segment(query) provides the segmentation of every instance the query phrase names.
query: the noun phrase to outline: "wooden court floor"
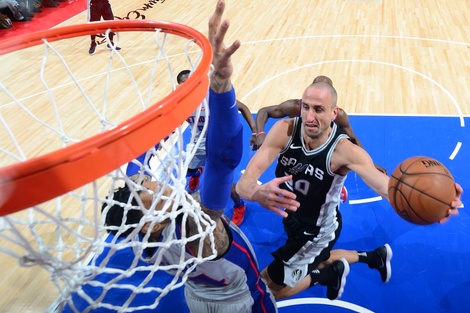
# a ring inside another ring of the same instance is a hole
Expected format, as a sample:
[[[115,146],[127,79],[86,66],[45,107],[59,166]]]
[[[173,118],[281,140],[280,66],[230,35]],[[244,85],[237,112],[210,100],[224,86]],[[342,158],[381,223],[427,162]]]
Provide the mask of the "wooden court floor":
[[[293,1],[277,2],[265,1],[227,0],[226,17],[232,20],[227,42],[238,39],[243,43],[233,60],[236,69],[233,79],[238,98],[254,112],[264,106],[275,104],[287,99],[299,98],[307,84],[316,76],[322,74],[331,77],[339,95],[338,104],[350,114],[383,115],[456,116],[458,125],[455,131],[468,139],[470,134],[464,118],[470,115],[469,95],[470,77],[470,2],[463,0],[446,1],[442,0],[405,0],[385,1],[367,0]],[[58,293],[54,286],[48,282],[47,275],[36,269],[18,269],[17,262],[2,254],[0,261],[5,270],[0,285],[3,295],[0,301],[0,312],[44,312],[56,298]],[[165,20],[189,25],[206,34],[208,17],[213,11],[215,1],[162,0],[148,2],[144,0],[129,2],[111,1],[116,18],[140,18]],[[37,56],[18,54],[17,60],[7,62],[0,56],[2,79],[18,85],[18,97],[27,92],[27,81],[23,76],[40,61]],[[63,53],[73,56],[74,64],[84,78],[94,78],[98,73],[94,68],[107,53],[102,48],[93,56],[88,56],[89,38],[84,38],[75,45],[63,47]],[[145,61],[147,56],[140,51],[149,43],[139,37],[122,35],[120,39],[121,53],[134,58],[136,62]],[[69,25],[86,22],[86,11],[62,24]],[[28,134],[33,149],[43,149],[34,134]],[[11,109],[10,104],[0,94],[0,112]],[[85,117],[71,111],[69,124]],[[428,137],[441,132],[438,126],[428,129]],[[60,71],[54,74],[57,81],[66,80],[65,74]],[[122,106],[115,109],[125,111],[126,97],[121,95]],[[394,137],[394,124],[387,131]],[[110,92],[121,92],[122,88],[111,88]],[[461,140],[463,150],[468,142]],[[462,188],[469,190],[468,182]],[[457,257],[468,259],[466,254]],[[22,120],[14,121],[21,125]]]

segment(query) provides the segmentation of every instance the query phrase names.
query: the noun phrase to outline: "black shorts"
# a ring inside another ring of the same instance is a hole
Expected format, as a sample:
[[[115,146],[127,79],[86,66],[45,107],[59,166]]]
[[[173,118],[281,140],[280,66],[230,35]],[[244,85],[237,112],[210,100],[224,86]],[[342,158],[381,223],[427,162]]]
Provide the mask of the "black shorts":
[[[273,253],[274,260],[269,264],[267,269],[269,276],[273,282],[279,285],[286,285],[292,286],[303,278],[314,269],[318,268],[319,264],[329,259],[331,250],[338,239],[342,228],[342,218],[340,212],[336,209],[336,217],[337,227],[330,235],[322,238],[318,238],[314,236],[304,234],[305,230],[295,217],[290,215],[283,220],[284,228],[288,237],[285,244]]]
[[[109,2],[105,0],[106,1],[95,1],[91,2],[89,12],[89,16],[90,22],[95,21],[100,21],[101,17],[105,20],[112,20],[114,19],[114,15],[111,6]]]

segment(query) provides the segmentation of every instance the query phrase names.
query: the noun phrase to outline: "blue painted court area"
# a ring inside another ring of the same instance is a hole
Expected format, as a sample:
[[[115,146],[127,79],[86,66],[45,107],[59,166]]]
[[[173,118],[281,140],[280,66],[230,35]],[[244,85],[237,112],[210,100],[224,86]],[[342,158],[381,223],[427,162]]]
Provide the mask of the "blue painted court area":
[[[279,301],[279,312],[423,312],[470,312],[470,215],[466,207],[460,210],[460,215],[441,225],[416,226],[401,219],[386,200],[377,199],[377,195],[364,184],[361,179],[350,173],[345,184],[349,193],[348,201],[341,206],[343,218],[343,230],[335,248],[358,250],[371,250],[388,242],[393,250],[392,277],[389,283],[383,284],[377,271],[371,270],[364,264],[354,264],[348,277],[344,294],[339,301],[329,301],[326,297],[326,287],[315,286],[291,299]],[[455,179],[466,191],[462,198],[464,205],[469,203],[470,180],[468,176],[470,172],[470,133],[467,128],[469,117],[462,120],[456,117],[353,116],[349,117],[356,134],[375,161],[387,169],[390,174],[399,163],[409,157],[423,155],[440,160],[453,174]],[[245,220],[241,228],[252,242],[262,270],[271,260],[270,252],[274,251],[285,239],[280,217],[254,203],[248,202]],[[181,288],[168,294],[154,312],[188,312]],[[243,120],[245,139],[244,156],[237,173],[244,169],[253,152],[249,150],[249,130]],[[260,178],[264,183],[273,178],[274,170],[274,165]],[[168,277],[160,274],[151,281],[156,284],[164,284]],[[126,262],[126,255],[119,257],[122,267]],[[232,216],[231,201],[226,214]],[[129,281],[139,281],[139,278],[130,277]],[[146,299],[136,299],[135,306],[141,301]],[[119,291],[113,295],[119,300]]]
[[[369,250],[389,242],[394,254],[392,261],[392,277],[389,283],[383,285],[377,271],[371,270],[364,264],[353,264],[340,302],[326,300],[326,287],[316,286],[296,296],[292,301],[280,302],[279,312],[464,312],[470,312],[470,226],[470,214],[466,208],[461,209],[460,215],[442,225],[416,226],[401,219],[386,200],[373,201],[378,196],[354,174],[350,173],[345,184],[349,194],[348,202],[342,205],[343,229],[335,248],[358,250]],[[401,161],[413,156],[424,155],[440,160],[452,173],[456,181],[466,190],[462,197],[464,205],[469,202],[470,174],[470,132],[468,127],[462,127],[460,119],[456,117],[354,116],[349,117],[355,133],[376,163],[385,167],[390,174]],[[255,247],[262,269],[271,261],[270,253],[285,240],[280,217],[254,203],[249,203],[244,224],[240,225]],[[275,170],[273,165],[261,179],[262,183],[272,179]],[[246,152],[241,167],[247,163],[253,152]],[[453,161],[449,159],[460,142],[461,146]],[[251,134],[246,129],[245,139]],[[468,125],[469,119],[465,118],[464,125]]]

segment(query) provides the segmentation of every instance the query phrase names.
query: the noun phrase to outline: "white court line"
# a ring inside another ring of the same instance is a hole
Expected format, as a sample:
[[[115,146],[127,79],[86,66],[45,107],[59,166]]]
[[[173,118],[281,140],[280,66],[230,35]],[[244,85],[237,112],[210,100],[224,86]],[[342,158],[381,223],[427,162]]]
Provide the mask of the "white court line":
[[[297,298],[299,299],[294,299],[277,302],[278,308],[289,307],[297,305],[313,304],[314,305],[320,304],[335,307],[339,307],[347,309],[355,312],[362,313],[374,313],[373,311],[369,310],[358,305],[340,300],[332,300],[321,298]]]
[[[410,72],[419,76],[429,81],[440,89],[446,94],[453,104],[457,111],[460,122],[460,127],[465,127],[465,123],[460,105],[450,92],[440,84],[429,76],[416,71],[410,68],[395,64],[386,62],[370,60],[352,59],[344,59],[340,60],[333,60],[316,62],[292,68],[271,77],[269,79],[262,82],[249,91],[242,99],[242,102],[254,92],[270,82],[275,79],[286,74],[305,68],[310,67],[327,64],[338,63],[369,63],[383,65],[398,68]]]
[[[455,146],[454,150],[450,156],[449,159],[453,160],[458,153],[458,152],[460,149],[462,144],[461,142],[457,142],[456,147]]]
[[[375,35],[371,34],[369,35],[359,34],[355,35],[347,34],[341,35],[316,35],[298,36],[278,38],[265,39],[261,40],[256,40],[243,42],[243,44],[254,44],[259,43],[266,42],[270,43],[276,41],[285,41],[302,39],[335,38],[373,38],[396,39],[412,40],[421,41],[427,41],[439,43],[443,43],[455,45],[469,46],[470,43],[464,42],[455,41],[439,39],[428,38],[418,37],[386,35]]]
[[[241,100],[243,102],[253,93],[271,81],[281,76],[301,69],[318,65],[333,63],[344,63],[348,62],[369,63],[385,65],[401,69],[415,74],[429,81],[443,91],[448,97],[454,105],[457,111],[457,116],[460,122],[460,125],[463,129],[465,126],[465,122],[461,107],[457,100],[453,96],[449,91],[436,81],[430,77],[414,70],[413,69],[391,63],[378,61],[366,60],[352,59],[350,60],[337,60],[323,61],[312,63],[305,65],[296,67],[280,73],[262,82],[249,91]],[[461,142],[457,142],[455,150],[450,155],[449,159],[453,160],[459,151],[462,144]]]
[[[347,202],[350,204],[361,204],[373,202],[380,201],[384,199],[380,196],[376,196],[378,197],[367,198],[356,200],[351,200]]]
[[[351,60],[334,60],[317,62],[294,68],[274,76],[255,87],[246,94],[242,99],[243,101],[255,91],[272,80],[285,74],[295,71],[299,69],[322,64],[346,62],[355,62],[374,63],[399,68],[413,73],[424,78],[434,84],[446,94],[454,105],[458,113],[461,127],[465,127],[465,123],[460,105],[452,95],[451,93],[435,80],[428,76],[418,72],[410,68],[391,63],[378,61],[368,60],[353,59]],[[257,40],[244,42],[245,45],[249,44],[264,43],[262,42],[270,43],[276,41],[285,41],[303,39],[334,38],[372,38],[399,39],[421,41],[426,41],[456,45],[470,46],[470,44],[465,42],[460,42],[448,40],[437,39],[417,37],[399,36],[367,35],[315,35],[313,36],[298,36]],[[455,149],[450,155],[449,159],[453,160],[459,151],[462,143],[458,142]]]

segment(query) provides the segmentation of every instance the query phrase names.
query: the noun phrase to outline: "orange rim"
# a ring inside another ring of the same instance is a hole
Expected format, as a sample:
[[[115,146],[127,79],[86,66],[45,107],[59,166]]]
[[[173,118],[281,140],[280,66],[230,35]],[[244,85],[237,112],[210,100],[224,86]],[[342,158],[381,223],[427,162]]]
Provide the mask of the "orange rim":
[[[146,110],[120,124],[114,129],[98,134],[65,148],[0,169],[0,193],[3,201],[0,205],[0,216],[19,211],[47,201],[80,187],[103,176],[131,160],[153,146],[176,128],[193,112],[206,96],[209,85],[208,73],[211,65],[212,51],[208,39],[198,31],[187,26],[169,22],[145,20],[117,21],[118,20],[83,24],[51,29],[0,41],[0,55],[43,43],[43,37],[50,42],[70,38],[105,32],[109,28],[114,32],[133,31],[153,31],[160,28],[163,32],[194,40],[204,53],[201,60],[194,72],[179,88],[157,102]]]

